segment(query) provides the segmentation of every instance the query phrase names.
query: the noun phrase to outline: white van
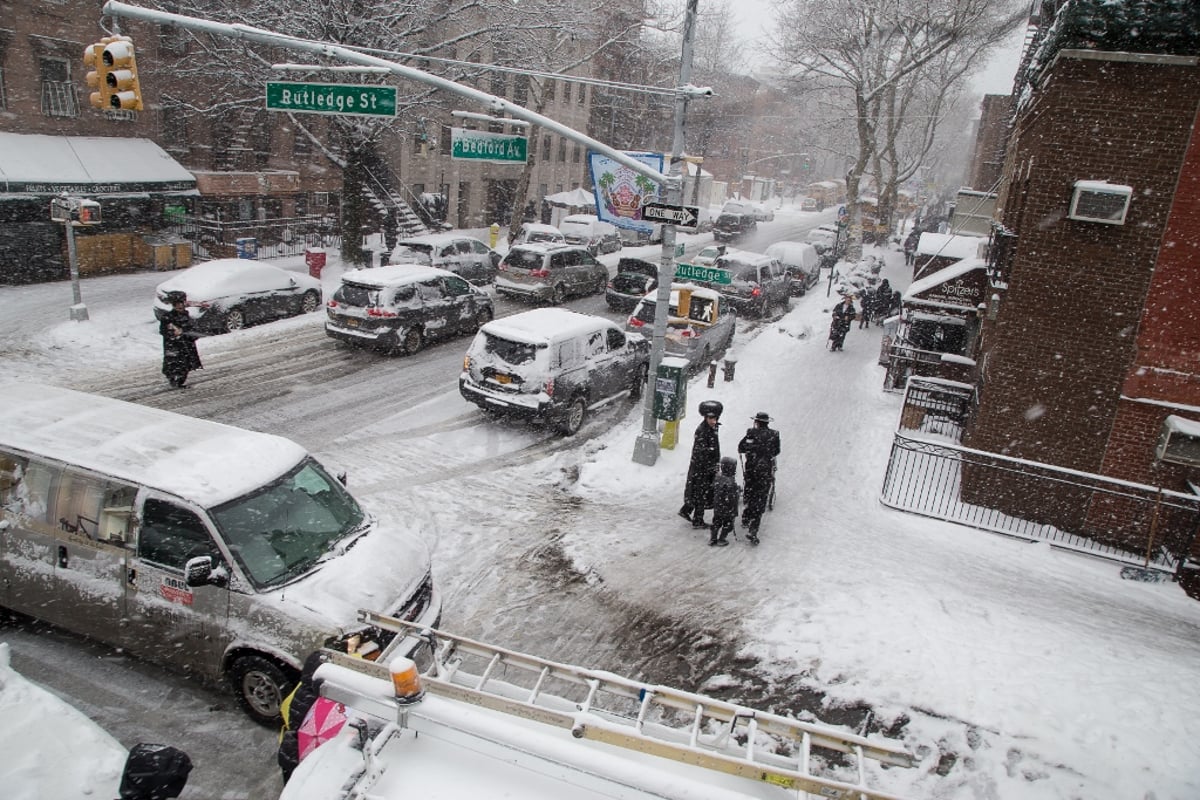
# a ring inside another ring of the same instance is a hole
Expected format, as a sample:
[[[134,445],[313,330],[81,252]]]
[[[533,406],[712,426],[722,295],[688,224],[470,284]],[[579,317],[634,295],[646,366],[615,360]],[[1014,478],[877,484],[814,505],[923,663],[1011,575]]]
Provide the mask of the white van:
[[[432,582],[428,550],[417,539],[379,525],[315,459],[290,440],[121,401],[49,386],[11,384],[0,386],[0,605],[210,681],[227,680],[250,717],[268,724],[278,720],[281,697],[295,684],[306,655],[323,646],[366,656],[388,644],[391,636],[356,623],[359,608],[383,606],[404,619],[437,624],[442,601]]]
[[[565,217],[558,225],[568,244],[585,246],[594,256],[618,251],[622,248],[622,241],[616,226],[610,223],[599,220],[595,215],[578,214]]]
[[[792,294],[802,296],[820,280],[820,255],[811,243],[784,241],[771,244],[764,253],[780,261],[792,279]]]

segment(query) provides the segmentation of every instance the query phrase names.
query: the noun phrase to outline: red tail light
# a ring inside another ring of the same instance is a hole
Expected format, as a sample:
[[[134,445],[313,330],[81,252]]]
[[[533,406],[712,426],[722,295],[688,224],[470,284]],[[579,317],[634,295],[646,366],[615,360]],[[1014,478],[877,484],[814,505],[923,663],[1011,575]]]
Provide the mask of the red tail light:
[[[754,297],[761,295],[761,287],[755,285],[751,292],[751,296]]]
[[[337,308],[338,304],[336,300],[331,299],[327,302],[327,306],[331,308]]]
[[[498,266],[498,271],[508,271],[509,268],[507,262],[501,261]]]
[[[691,338],[699,336],[697,332],[690,328],[687,328],[680,331],[679,336],[682,338]]]
[[[532,270],[529,274],[534,277],[543,278],[547,278],[550,274],[547,269],[540,269],[536,270]]]
[[[645,326],[646,323],[637,317],[636,316],[632,316],[628,319],[628,323],[631,327],[638,328]]]
[[[552,378],[547,380],[544,386],[544,390],[546,394],[552,397],[554,392],[554,379]]]
[[[395,312],[385,309],[372,307],[367,309],[366,313],[368,317],[390,318],[398,316]]]

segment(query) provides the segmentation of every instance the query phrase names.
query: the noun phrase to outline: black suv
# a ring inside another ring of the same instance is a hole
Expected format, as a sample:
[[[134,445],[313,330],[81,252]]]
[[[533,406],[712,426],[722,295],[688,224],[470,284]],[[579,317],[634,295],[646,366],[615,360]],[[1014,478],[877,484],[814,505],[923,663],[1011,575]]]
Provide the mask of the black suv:
[[[609,281],[606,292],[606,303],[612,310],[623,313],[630,313],[647,293],[657,287],[658,265],[652,262],[636,258],[621,258],[618,263],[617,274]]]
[[[791,279],[783,265],[776,259],[762,254],[731,250],[715,261],[714,267],[729,272],[730,284],[712,284],[696,281],[699,285],[708,286],[720,292],[726,303],[734,308],[739,315],[766,317],[773,305],[784,311],[790,309]]]
[[[757,227],[757,222],[751,214],[727,213],[721,213],[713,225],[713,237],[716,242],[730,242],[756,231]]]

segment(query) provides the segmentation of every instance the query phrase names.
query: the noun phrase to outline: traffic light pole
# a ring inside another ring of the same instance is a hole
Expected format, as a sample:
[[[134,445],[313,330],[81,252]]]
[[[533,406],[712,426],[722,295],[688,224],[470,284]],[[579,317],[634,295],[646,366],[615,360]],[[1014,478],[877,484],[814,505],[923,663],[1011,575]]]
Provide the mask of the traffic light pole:
[[[657,420],[654,413],[655,381],[664,353],[671,287],[674,278],[676,226],[670,222],[663,225],[662,250],[660,259],[651,355],[647,389],[644,394],[643,428],[635,442],[633,462],[652,467],[657,462],[660,446]],[[688,97],[684,92],[676,95],[672,150],[666,184],[666,203],[671,206],[680,206],[682,192],[681,165],[685,142],[685,125]],[[688,0],[685,14],[680,68],[679,87],[689,86],[692,66],[692,45],[698,0]]]
[[[68,250],[70,277],[72,285],[73,303],[69,311],[70,319],[74,321],[87,321],[89,317],[87,307],[82,301],[73,221],[69,219],[64,222]]]

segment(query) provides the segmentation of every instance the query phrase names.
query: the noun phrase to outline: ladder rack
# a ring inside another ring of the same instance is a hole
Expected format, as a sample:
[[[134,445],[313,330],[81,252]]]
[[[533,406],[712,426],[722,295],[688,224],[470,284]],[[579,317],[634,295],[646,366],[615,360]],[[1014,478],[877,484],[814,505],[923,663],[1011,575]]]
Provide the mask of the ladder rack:
[[[569,730],[575,738],[589,739],[793,790],[801,797],[806,791],[826,798],[856,798],[860,800],[903,800],[900,795],[867,786],[866,763],[869,759],[888,766],[913,767],[916,759],[903,748],[825,726],[753,709],[699,694],[633,680],[616,674],[553,662],[372,612],[360,611],[360,620],[397,635],[380,659],[373,662],[330,651],[331,662],[368,675],[390,681],[386,663],[392,654],[407,652],[417,643],[410,657],[417,663],[426,691]],[[817,773],[812,754],[813,747],[851,755],[858,771],[854,783]]]

